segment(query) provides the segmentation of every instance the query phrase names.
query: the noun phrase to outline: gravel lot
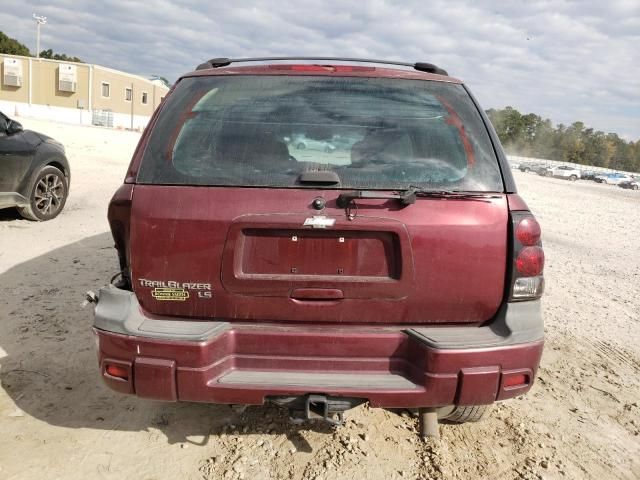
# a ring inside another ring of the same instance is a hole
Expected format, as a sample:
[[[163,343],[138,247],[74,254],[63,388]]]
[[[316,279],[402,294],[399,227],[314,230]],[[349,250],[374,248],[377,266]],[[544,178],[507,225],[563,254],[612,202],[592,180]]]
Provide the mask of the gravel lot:
[[[56,221],[38,224],[22,220],[11,210],[0,211],[0,427],[0,479],[80,478],[193,479],[243,478],[250,479],[535,478],[640,478],[640,193],[583,181],[573,183],[516,172],[519,188],[542,225],[546,257],[547,293],[544,300],[547,342],[537,383],[526,397],[497,405],[486,422],[461,426],[443,424],[440,444],[422,443],[416,435],[417,421],[409,413],[359,408],[349,413],[347,425],[335,430],[325,426],[291,426],[275,407],[251,407],[241,415],[224,406],[151,402],[110,392],[99,380],[90,325],[91,312],[80,308],[83,292],[103,285],[116,270],[116,259],[106,221],[107,201],[120,182],[140,134],[87,127],[77,127],[24,119],[25,127],[39,130],[65,143],[73,170],[71,193],[66,210]]]

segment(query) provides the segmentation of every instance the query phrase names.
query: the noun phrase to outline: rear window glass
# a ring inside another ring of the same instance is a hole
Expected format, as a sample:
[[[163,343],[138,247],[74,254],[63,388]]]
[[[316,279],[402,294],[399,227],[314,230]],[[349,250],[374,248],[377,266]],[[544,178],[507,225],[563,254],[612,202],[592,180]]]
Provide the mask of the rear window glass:
[[[479,191],[503,191],[503,185],[497,161],[485,127],[477,110],[462,85],[441,82],[357,77],[243,75],[187,78],[181,81],[168,99],[150,137],[138,176],[139,183],[183,185],[256,186],[301,188],[318,185],[299,184],[301,173],[312,171],[334,171],[341,182],[328,188],[404,189],[413,186],[429,189],[449,189]]]

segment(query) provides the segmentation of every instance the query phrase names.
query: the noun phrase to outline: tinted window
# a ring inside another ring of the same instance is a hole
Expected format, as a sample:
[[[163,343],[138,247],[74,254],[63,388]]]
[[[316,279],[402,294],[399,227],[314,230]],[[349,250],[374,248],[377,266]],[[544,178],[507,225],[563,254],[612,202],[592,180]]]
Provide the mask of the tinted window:
[[[151,135],[137,180],[141,183],[299,187],[298,177],[304,171],[331,170],[338,174],[341,188],[399,189],[413,185],[425,188],[495,191],[503,191],[502,180],[495,155],[480,115],[462,85],[448,83],[397,79],[262,75],[187,78],[181,81],[169,98]]]

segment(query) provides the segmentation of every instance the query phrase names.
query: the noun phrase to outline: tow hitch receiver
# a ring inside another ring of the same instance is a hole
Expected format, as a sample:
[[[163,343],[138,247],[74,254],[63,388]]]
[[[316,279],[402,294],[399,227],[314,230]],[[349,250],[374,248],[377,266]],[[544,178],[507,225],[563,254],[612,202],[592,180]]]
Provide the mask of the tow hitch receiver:
[[[304,396],[292,397],[270,397],[269,401],[283,407],[287,407],[289,411],[289,415],[291,423],[300,424],[307,420],[319,421],[324,421],[335,426],[339,426],[343,424],[344,412],[365,402],[365,399],[340,397],[330,397],[320,394],[309,394]]]
[[[304,415],[306,420],[322,420],[333,425],[341,425],[343,422],[343,411],[335,412],[331,412],[329,403],[325,395],[308,395],[306,398]]]

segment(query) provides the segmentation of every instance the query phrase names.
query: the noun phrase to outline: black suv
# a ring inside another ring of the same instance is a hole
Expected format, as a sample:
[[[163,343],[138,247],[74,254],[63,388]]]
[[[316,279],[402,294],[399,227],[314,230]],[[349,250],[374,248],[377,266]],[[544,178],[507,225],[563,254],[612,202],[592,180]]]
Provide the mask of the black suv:
[[[63,209],[69,192],[70,178],[70,169],[63,145],[46,135],[23,129],[21,124],[0,112],[0,209],[5,208],[16,207],[23,217],[32,220],[43,221],[55,218]]]

